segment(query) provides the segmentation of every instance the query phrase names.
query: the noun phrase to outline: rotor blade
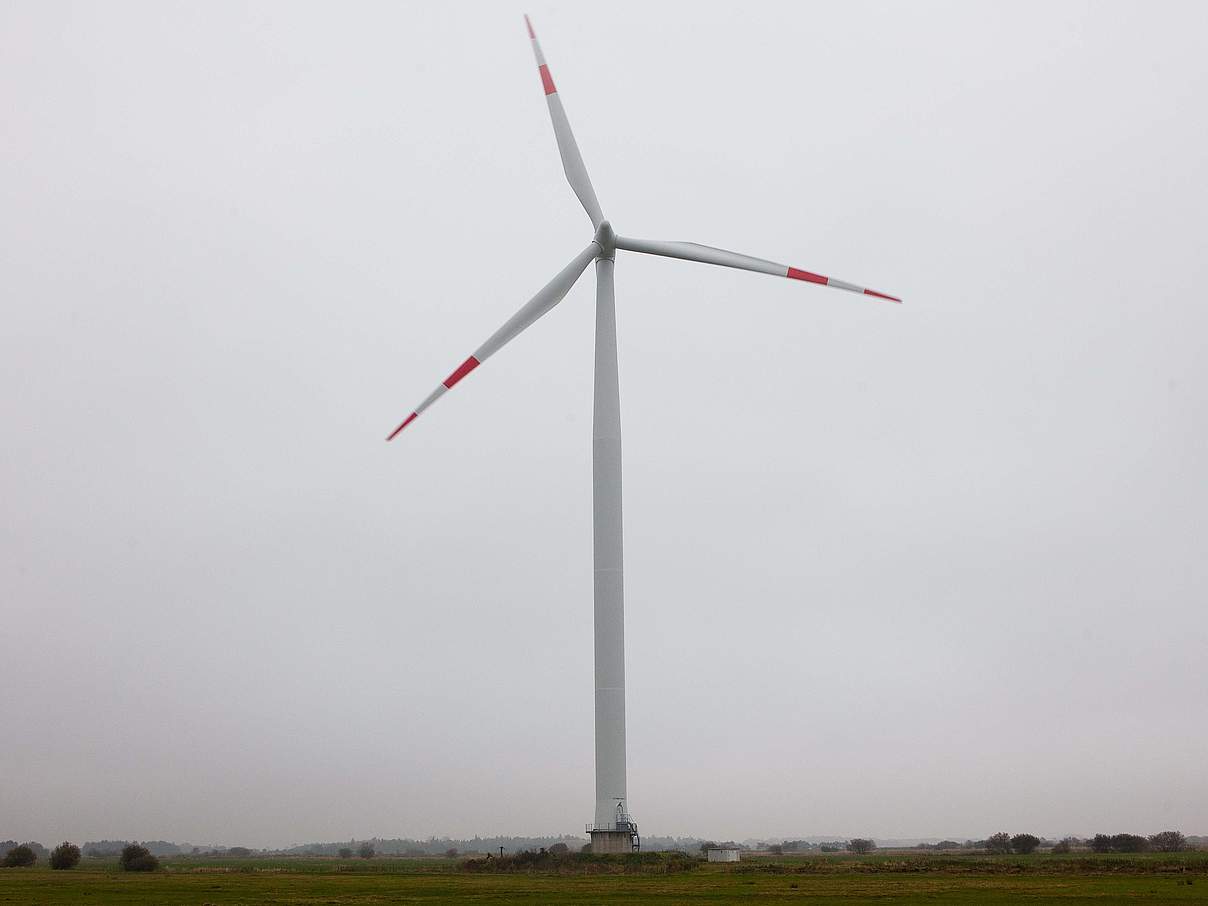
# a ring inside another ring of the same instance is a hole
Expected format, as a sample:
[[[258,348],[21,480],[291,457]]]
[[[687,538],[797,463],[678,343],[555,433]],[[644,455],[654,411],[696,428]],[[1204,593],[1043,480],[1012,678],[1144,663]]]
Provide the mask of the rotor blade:
[[[517,336],[562,300],[588,265],[601,251],[599,245],[594,241],[582,252],[445,379],[386,439],[391,441],[422,412],[489,357]]]
[[[615,245],[620,249],[759,272],[829,286],[899,303],[900,298],[840,280],[770,261],[694,243],[673,241],[655,241],[616,236]]]
[[[594,227],[598,228],[604,218],[558,93],[531,23],[526,14],[525,20],[548,105],[557,143],[567,179],[589,216]]]

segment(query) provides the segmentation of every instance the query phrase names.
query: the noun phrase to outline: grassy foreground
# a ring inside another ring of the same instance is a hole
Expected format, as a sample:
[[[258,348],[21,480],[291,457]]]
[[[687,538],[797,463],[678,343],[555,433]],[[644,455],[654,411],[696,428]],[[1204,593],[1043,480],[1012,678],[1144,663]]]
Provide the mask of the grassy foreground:
[[[1007,857],[884,855],[868,857],[784,857],[666,871],[656,861],[640,865],[604,860],[566,865],[557,870],[467,871],[456,862],[442,859],[376,859],[370,862],[312,858],[249,860],[170,859],[158,873],[119,873],[114,865],[86,860],[72,871],[52,871],[47,868],[0,869],[0,904],[47,906],[124,904],[130,906],[252,906],[256,904],[328,906],[438,902],[541,904],[634,903],[734,903],[806,901],[812,904],[907,903],[937,902],[990,904],[1025,899],[1033,903],[1208,902],[1208,852],[1173,855],[1053,857]]]

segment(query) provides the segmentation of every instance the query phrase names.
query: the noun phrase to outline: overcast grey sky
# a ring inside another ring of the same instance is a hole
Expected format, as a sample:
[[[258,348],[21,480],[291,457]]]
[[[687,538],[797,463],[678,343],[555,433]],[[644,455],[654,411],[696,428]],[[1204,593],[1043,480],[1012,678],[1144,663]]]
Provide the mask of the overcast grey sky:
[[[0,4],[0,131],[0,493],[0,839],[162,838],[264,845],[374,835],[577,832],[593,816],[590,385],[594,289],[590,270],[563,303],[388,446],[384,434],[591,238],[590,226],[564,179],[521,16],[531,13],[605,212],[624,235],[706,242],[902,294],[903,307],[749,273],[619,252],[616,272],[625,457],[630,808],[646,834],[902,836],[1208,830],[1206,483],[1205,186],[1208,6],[1196,3],[407,4],[41,3]]]

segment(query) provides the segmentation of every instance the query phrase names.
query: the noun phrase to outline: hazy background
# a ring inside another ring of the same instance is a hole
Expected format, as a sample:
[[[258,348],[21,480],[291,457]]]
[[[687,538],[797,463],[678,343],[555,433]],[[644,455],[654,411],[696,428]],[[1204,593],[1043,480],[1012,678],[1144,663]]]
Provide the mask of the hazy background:
[[[531,13],[606,214],[626,235],[699,241],[793,264],[904,296],[901,308],[760,275],[620,253],[616,272],[625,448],[630,805],[645,834],[890,836],[1207,831],[1205,393],[1208,10],[1203,4],[559,4],[9,3],[0,6],[0,608],[0,838],[168,838],[263,845],[348,837],[578,832],[593,810],[590,420],[593,283],[590,272],[561,305],[388,446],[384,434],[590,239],[591,227],[565,182],[520,13]]]

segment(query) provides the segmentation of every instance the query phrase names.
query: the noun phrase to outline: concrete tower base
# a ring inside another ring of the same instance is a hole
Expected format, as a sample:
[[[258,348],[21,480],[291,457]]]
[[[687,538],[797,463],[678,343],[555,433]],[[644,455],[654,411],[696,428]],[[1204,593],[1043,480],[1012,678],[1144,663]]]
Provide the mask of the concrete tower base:
[[[633,840],[631,832],[627,830],[622,831],[614,830],[592,830],[590,833],[592,854],[629,853],[633,851]]]

